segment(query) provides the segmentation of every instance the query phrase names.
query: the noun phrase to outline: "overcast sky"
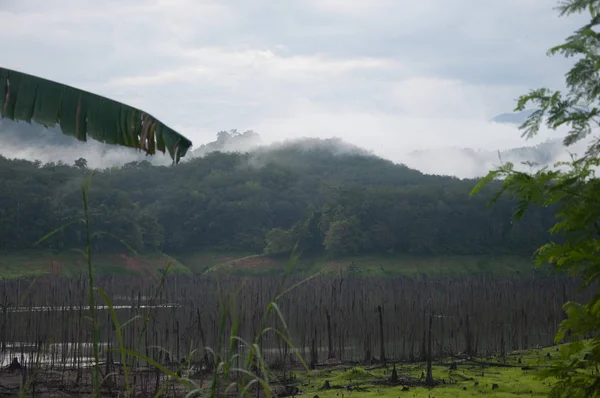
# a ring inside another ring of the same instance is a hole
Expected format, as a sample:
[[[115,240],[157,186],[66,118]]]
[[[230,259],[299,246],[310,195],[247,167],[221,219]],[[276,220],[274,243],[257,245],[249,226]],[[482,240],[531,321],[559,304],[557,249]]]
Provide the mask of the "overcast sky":
[[[546,49],[560,42],[582,22],[582,17],[558,18],[553,0],[294,0],[144,0],[0,0],[0,35],[2,42],[0,65],[79,87],[144,109],[193,140],[196,146],[214,139],[216,131],[225,129],[256,130],[266,142],[302,136],[326,137],[337,136],[395,160],[397,154],[406,150],[448,145],[493,149],[523,145],[516,128],[489,123],[490,117],[513,109],[517,96],[537,86],[560,87],[567,64],[559,57],[547,58]]]

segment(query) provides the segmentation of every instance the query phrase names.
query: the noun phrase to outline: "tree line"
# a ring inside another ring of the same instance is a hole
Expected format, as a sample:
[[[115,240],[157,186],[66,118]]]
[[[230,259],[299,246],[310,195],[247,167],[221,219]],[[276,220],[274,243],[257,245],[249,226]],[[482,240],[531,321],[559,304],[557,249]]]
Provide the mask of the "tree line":
[[[486,205],[497,186],[491,185],[480,195],[469,197],[476,180],[428,175],[343,145],[339,140],[308,140],[242,153],[211,152],[173,167],[155,166],[145,161],[128,163],[123,166],[93,171],[89,205],[90,226],[95,233],[92,242],[94,250],[110,252],[125,250],[124,243],[137,251],[161,251],[172,254],[205,250],[245,250],[257,253],[280,254],[289,253],[297,243],[302,252],[335,256],[370,253],[459,254],[513,253],[529,254],[547,239],[547,231],[554,221],[552,209],[539,207],[528,213],[526,222],[512,223],[513,201],[502,197],[493,208]],[[72,165],[0,158],[0,251],[29,250],[41,237],[82,215],[80,184],[90,173],[83,158]],[[85,236],[81,227],[75,224],[57,232],[41,244],[45,248],[57,251],[83,247]]]

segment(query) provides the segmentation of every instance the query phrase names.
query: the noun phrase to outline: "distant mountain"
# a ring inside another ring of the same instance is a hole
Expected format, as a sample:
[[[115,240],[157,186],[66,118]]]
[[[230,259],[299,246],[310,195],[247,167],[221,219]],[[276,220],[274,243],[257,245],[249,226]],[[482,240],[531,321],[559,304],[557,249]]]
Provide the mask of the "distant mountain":
[[[534,146],[529,146],[500,151],[500,155],[504,161],[509,161],[514,163],[526,161],[538,164],[542,166],[550,165],[557,160],[558,157],[565,152],[565,147],[561,139],[551,139]]]
[[[288,255],[297,247],[305,255],[338,258],[348,255],[386,256],[391,253],[403,253],[411,256],[430,255],[485,255],[529,253],[547,239],[547,230],[553,222],[553,214],[539,206],[526,222],[515,226],[509,221],[515,204],[505,197],[492,211],[485,205],[501,183],[495,182],[480,195],[468,197],[476,181],[446,176],[433,176],[367,153],[338,139],[293,140],[243,153],[212,152],[191,158],[175,167],[155,167],[146,161],[96,172],[90,195],[90,214],[95,229],[107,233],[96,237],[93,248],[100,253],[123,253],[123,244],[110,236],[123,236],[129,247],[140,253],[166,252],[175,257],[201,251],[216,251],[279,255]],[[0,197],[0,224],[20,228],[0,228],[0,250],[4,252],[31,251],[31,244],[42,234],[81,212],[77,181],[87,174],[82,165],[40,165],[36,163],[10,160],[0,157],[0,174],[6,187]],[[74,226],[46,240],[45,248],[65,251],[85,244],[80,231]]]
[[[510,124],[520,125],[524,123],[527,119],[535,110],[524,110],[526,111],[517,112],[503,113],[491,119],[492,122]]]
[[[523,164],[532,164],[538,166],[552,166],[556,161],[568,159],[568,153],[561,139],[551,139],[534,146],[527,146],[497,151],[466,148],[448,147],[420,150],[410,152],[403,161],[410,167],[429,174],[440,174],[439,170],[443,170],[447,173],[463,178],[471,178],[484,175],[489,170],[502,162],[511,162],[519,169],[523,169]]]

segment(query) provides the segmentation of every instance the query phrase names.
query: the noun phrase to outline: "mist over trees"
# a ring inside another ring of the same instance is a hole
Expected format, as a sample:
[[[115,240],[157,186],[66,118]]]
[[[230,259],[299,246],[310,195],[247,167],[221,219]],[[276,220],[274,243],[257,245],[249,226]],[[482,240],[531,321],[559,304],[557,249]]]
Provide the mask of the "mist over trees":
[[[262,141],[259,134],[251,130],[244,131],[243,133],[238,132],[237,129],[232,129],[228,131],[218,131],[216,140],[202,145],[193,151],[193,156],[201,156],[211,152],[219,151],[224,152],[244,152],[255,148],[261,145]]]
[[[371,155],[355,147],[340,145],[340,140],[318,140],[314,139],[262,149],[251,153],[211,152],[184,162],[176,167],[154,166],[146,161],[129,162],[123,166],[94,171],[90,200],[90,222],[95,231],[107,233],[95,236],[92,243],[96,251],[126,251],[117,236],[139,251],[162,251],[173,254],[201,250],[245,250],[257,253],[282,254],[290,252],[297,242],[304,253],[327,254],[334,257],[350,254],[377,253],[454,254],[522,253],[528,255],[547,238],[547,230],[553,221],[551,209],[538,208],[531,212],[526,223],[511,223],[512,201],[502,199],[493,209],[486,206],[489,195],[468,198],[475,181],[439,176],[431,176]],[[30,250],[35,242],[47,233],[81,214],[79,182],[89,174],[87,161],[84,157],[71,164],[33,162],[0,158],[0,250]],[[83,233],[74,226],[63,230],[42,244],[46,249],[63,250],[83,246]]]
[[[70,164],[82,157],[86,159],[89,168],[93,169],[120,166],[133,161],[147,161],[154,165],[167,165],[171,163],[168,156],[147,156],[133,149],[106,144],[91,139],[86,142],[80,142],[62,134],[59,128],[48,128],[38,125],[0,119],[0,156],[42,161],[42,163],[62,161]],[[497,150],[462,147],[435,147],[412,150],[408,148],[402,153],[391,154],[388,159],[398,163],[402,163],[427,174],[453,175],[462,178],[474,178],[482,176],[487,170],[507,161],[513,162],[518,168],[525,170],[529,169],[521,162],[533,162],[541,166],[551,165],[557,161],[566,161],[571,158],[559,138],[552,138],[534,145]],[[345,153],[349,152],[369,154],[367,150],[343,141],[339,138],[323,140],[316,138],[300,138],[276,142],[264,141],[260,134],[252,130],[244,130],[231,129],[219,131],[214,140],[193,148],[182,161],[188,161],[194,157],[203,156],[211,152],[268,152],[294,142],[309,147],[316,145],[328,145],[332,153]],[[570,148],[579,152],[583,147]]]

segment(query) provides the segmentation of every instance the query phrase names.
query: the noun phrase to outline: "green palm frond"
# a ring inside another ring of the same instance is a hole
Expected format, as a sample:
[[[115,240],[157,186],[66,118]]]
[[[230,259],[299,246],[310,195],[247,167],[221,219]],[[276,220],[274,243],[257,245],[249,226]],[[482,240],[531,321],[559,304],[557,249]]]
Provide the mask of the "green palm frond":
[[[113,100],[66,85],[24,73],[0,67],[0,113],[2,117],[17,121],[35,122],[47,127],[53,127],[58,124],[64,134],[85,141],[89,138],[105,143],[124,146],[138,149],[153,156],[157,151],[168,152],[174,162],[178,163],[192,145],[191,141],[167,126],[151,115],[143,111]]]

